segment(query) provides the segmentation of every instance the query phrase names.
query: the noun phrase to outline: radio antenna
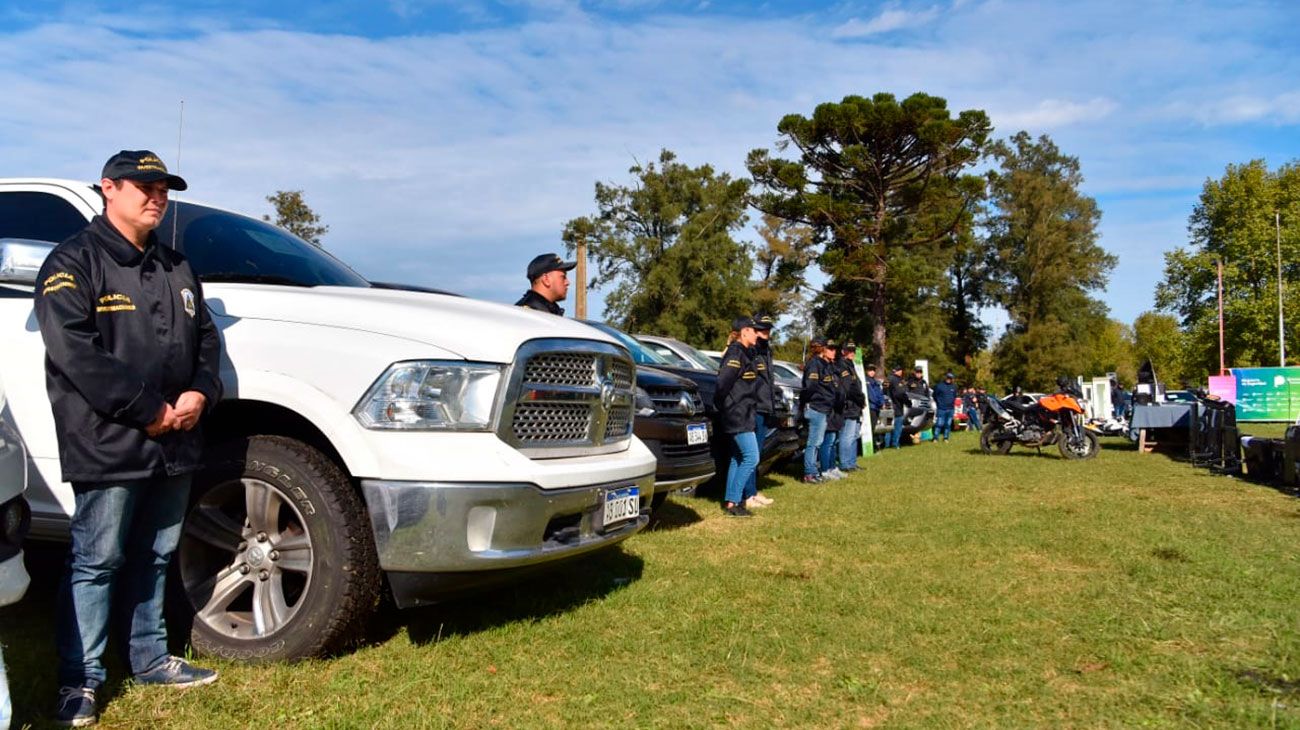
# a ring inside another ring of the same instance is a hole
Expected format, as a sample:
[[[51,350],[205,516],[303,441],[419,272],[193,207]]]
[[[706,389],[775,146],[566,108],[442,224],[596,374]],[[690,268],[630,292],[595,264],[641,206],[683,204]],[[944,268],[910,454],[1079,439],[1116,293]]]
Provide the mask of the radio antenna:
[[[177,176],[181,173],[181,157],[183,133],[183,124],[184,100],[181,99],[179,107],[177,149],[175,167]],[[173,209],[173,219],[172,246],[174,250],[178,248],[177,234],[178,226],[178,210]]]

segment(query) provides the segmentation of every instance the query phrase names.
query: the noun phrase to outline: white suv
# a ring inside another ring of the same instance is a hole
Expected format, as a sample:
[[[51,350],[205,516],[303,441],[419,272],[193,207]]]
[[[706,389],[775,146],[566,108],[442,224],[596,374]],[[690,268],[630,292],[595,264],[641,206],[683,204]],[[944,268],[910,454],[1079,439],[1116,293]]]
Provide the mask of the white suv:
[[[23,597],[29,584],[29,577],[25,567],[21,544],[29,522],[29,511],[23,496],[26,479],[26,457],[22,441],[5,419],[7,409],[3,388],[0,386],[0,606],[10,605]],[[0,728],[8,728],[11,714],[10,698],[2,655],[0,655]]]
[[[203,282],[209,311],[222,336],[224,398],[204,421],[208,467],[197,476],[176,565],[194,617],[190,639],[198,650],[234,659],[288,659],[325,653],[354,635],[374,607],[382,582],[401,608],[433,602],[450,592],[613,545],[645,527],[653,491],[655,457],[632,435],[635,366],[625,348],[593,328],[547,314],[448,295],[375,287],[324,251],[262,221],[194,203],[173,202],[158,232],[162,244],[181,249]],[[79,230],[103,205],[96,186],[59,179],[0,180],[0,340],[6,343],[0,376],[9,386],[13,418],[30,451],[33,535],[63,537],[73,503],[71,487],[62,481],[43,371],[43,347],[31,305],[33,276],[52,244]]]

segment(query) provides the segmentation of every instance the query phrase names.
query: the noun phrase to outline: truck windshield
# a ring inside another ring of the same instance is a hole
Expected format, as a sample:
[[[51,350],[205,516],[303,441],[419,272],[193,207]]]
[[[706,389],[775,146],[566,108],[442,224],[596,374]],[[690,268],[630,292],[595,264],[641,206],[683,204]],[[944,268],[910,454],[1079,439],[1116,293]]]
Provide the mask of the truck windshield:
[[[585,323],[602,331],[612,337],[629,350],[637,364],[648,365],[673,365],[667,359],[644,346],[641,342],[605,323],[581,320]]]
[[[277,227],[255,219],[197,204],[174,201],[157,230],[160,243],[177,249],[186,256],[199,279],[206,282],[248,282],[310,287],[319,286],[369,287],[367,280],[321,249]],[[177,241],[173,241],[174,228]]]

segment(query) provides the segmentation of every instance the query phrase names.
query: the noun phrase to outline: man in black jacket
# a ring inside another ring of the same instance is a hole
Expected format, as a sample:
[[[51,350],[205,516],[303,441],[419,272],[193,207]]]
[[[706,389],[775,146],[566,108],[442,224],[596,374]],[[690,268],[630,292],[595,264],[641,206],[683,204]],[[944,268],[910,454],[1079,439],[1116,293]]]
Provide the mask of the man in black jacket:
[[[888,382],[887,394],[892,402],[894,413],[893,431],[886,433],[884,448],[900,448],[906,415],[910,402],[907,385],[903,378],[903,365],[899,363],[894,363]]]
[[[809,421],[808,436],[804,452],[804,471],[803,482],[808,483],[817,483],[822,481],[820,466],[820,450],[826,434],[828,420],[835,406],[837,395],[835,389],[834,370],[827,358],[829,354],[825,339],[818,337],[811,341],[811,355],[804,367],[801,397],[804,418]]]
[[[95,693],[106,679],[101,659],[107,641],[109,617],[114,602],[128,627],[126,653],[136,683],[187,687],[214,682],[217,674],[168,655],[162,610],[166,569],[177,545],[193,472],[200,467],[202,445],[199,418],[219,400],[222,389],[218,374],[221,340],[204,304],[201,286],[183,255],[159,245],[154,231],[166,211],[169,190],[185,190],[186,181],[168,172],[160,159],[149,151],[122,151],[108,160],[100,180],[106,208],[86,228],[54,249],[42,266],[35,294],[35,312],[46,348],[45,373],[57,431],[63,479],[72,483],[75,499],[68,566],[60,586],[56,626],[61,690],[55,720],[64,725],[86,725],[96,721]]]
[[[837,368],[840,372],[840,383],[845,395],[844,421],[839,438],[839,468],[843,471],[852,471],[857,469],[857,456],[862,412],[866,404],[866,396],[855,367],[856,345],[850,342],[844,346],[841,357],[837,362]]]
[[[569,285],[567,272],[576,267],[576,262],[565,262],[557,254],[547,253],[535,257],[528,266],[527,275],[531,288],[516,302],[516,306],[531,308],[560,316],[564,316],[564,309],[557,304],[566,298]]]

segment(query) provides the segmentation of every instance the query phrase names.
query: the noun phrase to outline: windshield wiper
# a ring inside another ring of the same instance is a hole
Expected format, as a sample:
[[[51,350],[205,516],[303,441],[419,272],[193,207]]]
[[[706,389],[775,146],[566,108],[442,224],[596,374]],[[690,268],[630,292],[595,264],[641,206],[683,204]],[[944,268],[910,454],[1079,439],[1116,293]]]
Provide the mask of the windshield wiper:
[[[270,274],[259,274],[235,272],[216,272],[199,275],[200,281],[218,283],[224,282],[231,283],[251,283],[272,284],[303,287],[310,287],[315,286],[300,281],[282,276]]]

